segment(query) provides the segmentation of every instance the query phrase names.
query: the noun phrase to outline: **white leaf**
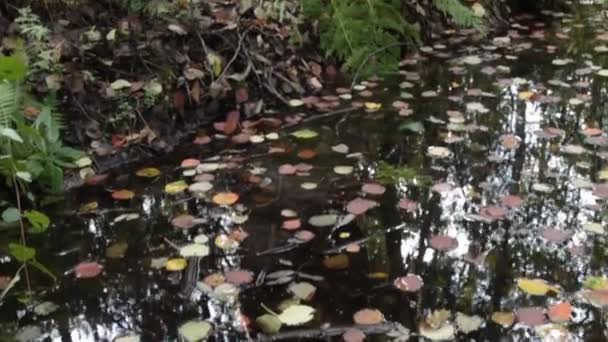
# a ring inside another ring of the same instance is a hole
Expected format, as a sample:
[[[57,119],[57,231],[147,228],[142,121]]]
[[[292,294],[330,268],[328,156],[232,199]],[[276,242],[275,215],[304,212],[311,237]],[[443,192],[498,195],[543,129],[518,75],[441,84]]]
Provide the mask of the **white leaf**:
[[[123,79],[119,79],[110,84],[112,90],[120,90],[125,88],[129,88],[131,87],[131,83],[128,81]]]
[[[189,342],[203,341],[209,336],[213,328],[213,327],[209,322],[203,321],[197,321],[193,320],[185,323],[179,327],[178,331],[179,335]]]
[[[295,326],[296,325],[300,325],[306,323],[310,321],[314,318],[315,309],[309,306],[305,305],[292,305],[282,312],[278,317],[281,322],[287,325]]]

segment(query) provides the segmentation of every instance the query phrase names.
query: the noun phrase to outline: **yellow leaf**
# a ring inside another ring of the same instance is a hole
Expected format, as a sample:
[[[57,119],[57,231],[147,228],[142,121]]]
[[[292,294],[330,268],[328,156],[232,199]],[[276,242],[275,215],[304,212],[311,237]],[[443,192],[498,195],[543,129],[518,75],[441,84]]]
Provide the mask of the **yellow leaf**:
[[[494,312],[491,317],[491,320],[496,323],[504,327],[508,327],[512,325],[514,322],[514,318],[515,320],[514,314],[511,312]]]
[[[382,105],[380,103],[370,102],[365,102],[365,108],[371,110],[376,110],[380,109]]]
[[[187,264],[187,263],[186,259],[182,258],[175,258],[167,261],[166,266],[165,266],[167,271],[181,271],[186,268]]]
[[[603,180],[604,180],[608,179],[608,168],[606,168],[598,172],[598,179]]]
[[[150,167],[148,168],[144,168],[137,171],[136,174],[137,176],[147,178],[153,178],[159,176],[161,173],[159,169]]]
[[[185,181],[181,180],[180,181],[176,181],[171,183],[166,184],[164,189],[167,194],[178,194],[183,192],[188,188],[188,184]]]
[[[519,92],[518,97],[520,100],[524,101],[528,100],[534,96],[534,92],[530,91],[521,91],[523,92]]]
[[[557,287],[550,285],[545,281],[541,279],[518,278],[517,281],[519,288],[528,294],[538,296],[543,296],[550,292],[554,292],[558,294],[561,292]]]

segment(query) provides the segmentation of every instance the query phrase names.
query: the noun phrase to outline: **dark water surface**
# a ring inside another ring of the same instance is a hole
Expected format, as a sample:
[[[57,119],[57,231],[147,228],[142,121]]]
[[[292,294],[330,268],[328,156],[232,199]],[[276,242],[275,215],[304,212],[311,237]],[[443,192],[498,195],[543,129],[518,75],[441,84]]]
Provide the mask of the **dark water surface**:
[[[467,33],[446,34],[404,63],[401,74],[352,90],[352,100],[341,99],[341,108],[370,101],[361,109],[312,120],[306,107],[290,108],[289,114],[305,113],[305,122],[289,127],[256,126],[258,136],[276,131],[279,139],[253,144],[236,144],[214,135],[211,144],[184,146],[179,153],[139,166],[160,168],[161,175],[152,179],[136,177],[137,168],[113,172],[102,185],[86,187],[67,195],[64,203],[55,207],[54,224],[47,235],[31,237],[41,260],[59,277],[55,285],[34,270],[30,270],[36,295],[29,303],[22,303],[24,285],[20,282],[0,307],[0,340],[10,341],[15,334],[24,341],[27,333],[46,341],[110,341],[127,334],[139,335],[142,341],[177,341],[178,327],[191,320],[206,320],[215,326],[210,341],[241,341],[262,339],[254,319],[270,311],[281,312],[294,295],[287,290],[291,283],[307,282],[317,289],[312,298],[301,303],[315,309],[313,320],[298,327],[282,326],[280,333],[331,326],[352,326],[354,313],[365,308],[378,309],[388,323],[366,330],[370,341],[391,341],[383,332],[401,325],[412,332],[411,341],[419,340],[419,325],[434,311],[444,309],[451,315],[432,333],[453,332],[459,341],[607,341],[604,305],[608,305],[608,287],[587,288],[584,281],[591,276],[607,276],[606,219],[608,135],[604,130],[608,113],[608,78],[601,70],[608,69],[608,21],[588,11],[576,16],[552,19],[546,28],[531,20],[512,25],[509,41],[486,39],[475,43]],[[211,274],[224,275],[233,284],[202,296],[198,290],[188,299],[188,271],[167,272],[161,258],[179,258],[178,249],[200,234],[209,236],[210,255],[200,259],[200,274],[192,276],[199,283]],[[188,191],[175,195],[164,194],[165,184],[179,180],[196,183],[179,165],[184,158],[199,158],[203,164],[197,171],[214,175],[213,188],[196,196]],[[379,204],[341,226],[316,227],[307,222],[313,216],[333,213],[346,220],[358,196]],[[384,183],[386,193],[373,195],[361,189],[364,184],[379,182],[387,166],[416,168],[420,178]],[[528,295],[517,283],[523,279],[542,279],[555,290],[543,295]],[[75,277],[74,265],[92,260],[104,266],[103,273],[88,280]],[[249,235],[237,248],[219,249],[215,239],[224,233],[225,241],[239,227]],[[394,284],[395,278],[418,274],[424,285],[416,292],[401,291]],[[282,209],[293,209],[303,225],[299,230],[283,230]],[[557,323],[549,308],[562,301],[572,305],[571,318]],[[174,228],[170,220],[182,214],[194,215],[200,222],[188,230]],[[456,317],[477,315],[483,324],[466,335]],[[237,204],[219,206],[213,202],[215,194],[225,191],[240,195]],[[495,312],[516,313],[515,323],[504,328],[491,318]],[[114,201],[109,190],[130,189],[136,194],[130,201]],[[291,176],[283,164],[309,163],[313,168]],[[6,256],[0,258],[0,274],[11,275],[17,270]],[[47,315],[36,314],[34,308],[45,301],[59,306]],[[407,102],[413,114],[403,117],[395,106],[398,99]],[[307,128],[319,135],[303,140],[289,134]],[[297,152],[312,148],[318,156],[302,161]],[[99,207],[91,213],[78,212],[82,205],[96,201]],[[294,238],[303,229],[316,235],[308,242]],[[358,240],[360,252],[336,248]],[[118,216],[135,212],[139,218],[113,223]],[[344,175],[335,172],[335,166],[352,166],[354,172]],[[111,254],[127,246],[124,257],[108,258],[108,246]],[[278,335],[289,341],[316,339],[291,335]],[[341,332],[317,340],[342,340]],[[268,153],[271,147],[286,149],[284,153]],[[398,206],[408,198],[411,211]],[[540,323],[525,316],[540,313]],[[314,183],[316,189],[302,189],[304,183]],[[348,153],[333,147],[340,144],[348,146]]]

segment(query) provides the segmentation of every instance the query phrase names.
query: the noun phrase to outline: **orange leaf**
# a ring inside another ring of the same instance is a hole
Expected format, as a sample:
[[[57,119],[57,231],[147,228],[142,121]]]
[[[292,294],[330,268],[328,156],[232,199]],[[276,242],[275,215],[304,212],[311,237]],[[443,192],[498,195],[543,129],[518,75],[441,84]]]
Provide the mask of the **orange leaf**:
[[[229,192],[221,192],[213,196],[213,202],[218,205],[231,205],[237,202],[239,198],[239,195],[235,193]]]
[[[572,311],[572,307],[570,303],[566,302],[560,302],[562,303],[555,304],[549,307],[548,314],[549,318],[554,322],[564,322],[570,320],[571,315]]]
[[[240,117],[240,113],[237,111],[232,111],[227,114],[227,115],[224,127],[224,133],[229,135],[235,132],[237,128],[239,121]]]
[[[128,200],[132,199],[135,195],[134,191],[123,189],[121,190],[117,190],[112,192],[112,198],[116,200]]]
[[[315,150],[309,149],[306,149],[299,151],[298,156],[299,158],[304,159],[311,159],[317,156],[317,152]]]

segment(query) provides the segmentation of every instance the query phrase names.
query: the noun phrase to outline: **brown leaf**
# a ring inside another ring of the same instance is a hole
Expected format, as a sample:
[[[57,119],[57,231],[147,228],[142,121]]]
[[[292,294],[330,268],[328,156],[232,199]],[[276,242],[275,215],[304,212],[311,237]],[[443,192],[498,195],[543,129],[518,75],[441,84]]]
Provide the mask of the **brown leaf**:
[[[173,95],[173,104],[175,109],[182,115],[184,114],[185,106],[185,101],[186,99],[182,91],[178,90]]]
[[[224,133],[229,135],[235,132],[238,126],[239,121],[240,117],[240,113],[237,111],[232,111],[227,114],[227,115],[224,127]]]
[[[200,104],[201,92],[200,82],[197,80],[196,80],[192,83],[191,88],[191,98],[192,102],[198,105]]]

